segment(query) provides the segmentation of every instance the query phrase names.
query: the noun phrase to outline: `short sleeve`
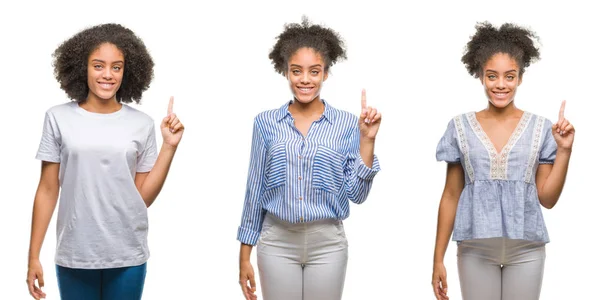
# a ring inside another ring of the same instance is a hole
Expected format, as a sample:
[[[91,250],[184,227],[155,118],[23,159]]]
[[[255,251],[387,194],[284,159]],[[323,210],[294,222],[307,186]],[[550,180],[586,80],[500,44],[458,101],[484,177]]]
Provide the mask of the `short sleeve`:
[[[146,140],[145,147],[142,152],[138,156],[138,161],[137,168],[136,172],[142,173],[151,171],[156,161],[157,157],[157,146],[156,141],[155,126],[153,121],[150,126],[148,134]]]
[[[552,133],[552,123],[546,118],[544,126],[543,139],[540,151],[539,158],[539,164],[554,164],[555,158],[556,158],[557,146],[556,142]]]
[[[58,131],[58,126],[54,117],[50,112],[46,112],[44,122],[42,135],[36,156],[36,159],[50,162],[59,163],[60,161],[61,137],[59,129]]]
[[[460,151],[458,143],[457,138],[456,130],[454,120],[451,120],[448,124],[447,128],[444,134],[440,140],[437,146],[436,153],[436,157],[437,161],[445,161],[449,163],[460,163]]]

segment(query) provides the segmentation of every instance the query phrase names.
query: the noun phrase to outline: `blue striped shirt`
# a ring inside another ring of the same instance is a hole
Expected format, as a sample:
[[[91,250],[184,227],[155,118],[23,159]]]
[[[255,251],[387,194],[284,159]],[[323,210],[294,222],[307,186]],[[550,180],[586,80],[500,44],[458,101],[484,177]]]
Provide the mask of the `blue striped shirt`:
[[[349,216],[349,201],[359,204],[365,201],[372,185],[372,180],[380,169],[378,160],[375,155],[372,168],[367,167],[362,160],[359,151],[359,141],[360,135],[357,117],[347,112],[336,109],[324,102],[325,108],[321,118],[312,123],[306,138],[295,127],[293,118],[288,109],[290,101],[278,109],[262,112],[255,118],[246,192],[241,224],[238,230],[238,240],[244,244],[255,245],[258,241],[264,217],[267,211],[282,220],[292,223],[307,222],[328,218],[342,220]]]

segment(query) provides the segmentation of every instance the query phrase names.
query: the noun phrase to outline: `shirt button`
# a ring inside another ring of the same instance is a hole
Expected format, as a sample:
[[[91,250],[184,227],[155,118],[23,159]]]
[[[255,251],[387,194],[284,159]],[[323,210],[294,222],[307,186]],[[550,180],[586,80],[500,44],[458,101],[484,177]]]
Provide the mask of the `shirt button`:
[[[300,159],[302,159],[302,156],[300,155],[297,157]]]
[[[299,200],[303,200],[303,197],[301,196],[300,195]]]
[[[300,180],[302,180],[302,177],[300,176],[297,178]]]
[[[301,217],[299,219],[301,222],[305,220],[303,219],[305,218]]]

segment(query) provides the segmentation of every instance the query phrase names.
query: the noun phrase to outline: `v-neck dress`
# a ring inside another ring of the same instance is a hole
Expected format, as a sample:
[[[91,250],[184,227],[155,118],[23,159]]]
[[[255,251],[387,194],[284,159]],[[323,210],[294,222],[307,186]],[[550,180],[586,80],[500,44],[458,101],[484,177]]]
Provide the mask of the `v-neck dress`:
[[[456,213],[452,240],[457,241],[501,237],[549,243],[549,238],[539,202],[535,178],[538,164],[554,164],[557,146],[551,132],[552,123],[546,119],[528,112],[524,112],[517,126],[506,144],[499,153],[477,120],[474,111],[454,117],[449,123],[446,130],[437,147],[436,156],[437,160],[461,164],[464,171],[465,185],[460,197]]]

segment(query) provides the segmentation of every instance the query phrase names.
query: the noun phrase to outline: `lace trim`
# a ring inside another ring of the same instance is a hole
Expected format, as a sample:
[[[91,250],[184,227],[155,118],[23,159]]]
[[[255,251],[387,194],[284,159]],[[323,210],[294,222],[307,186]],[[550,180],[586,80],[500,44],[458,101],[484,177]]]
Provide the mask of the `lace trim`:
[[[538,155],[539,150],[541,145],[541,138],[543,126],[545,122],[545,118],[537,115],[534,131],[533,141],[526,171],[525,176],[525,182],[530,183],[533,179],[533,169],[537,161]]]
[[[491,179],[497,179],[504,180],[508,179],[508,157],[510,152],[526,128],[531,118],[531,113],[527,112],[524,112],[517,126],[513,132],[506,145],[502,149],[500,153],[497,152],[493,144],[478,122],[474,111],[470,113],[468,113],[468,120],[477,137],[482,143],[487,150],[490,158],[490,173]]]
[[[470,182],[474,182],[474,171],[470,161],[468,144],[467,141],[461,115],[459,115],[454,117],[454,121],[455,127],[457,131],[459,143],[460,150],[463,155],[464,159],[464,163]]]

